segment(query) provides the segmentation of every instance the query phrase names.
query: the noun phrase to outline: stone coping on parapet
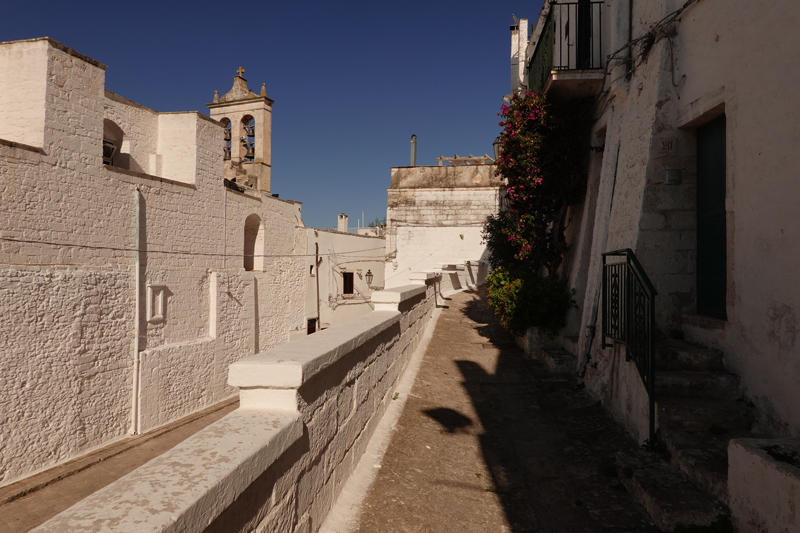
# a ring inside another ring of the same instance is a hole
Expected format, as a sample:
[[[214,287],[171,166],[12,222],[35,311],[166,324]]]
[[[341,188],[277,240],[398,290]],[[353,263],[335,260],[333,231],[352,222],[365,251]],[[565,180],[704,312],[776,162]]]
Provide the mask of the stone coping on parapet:
[[[114,101],[127,105],[139,108],[157,115],[191,114],[195,114],[200,118],[211,123],[224,127],[224,124],[198,111],[180,111],[160,112],[131,100],[106,89],[105,88],[104,93],[106,97]]]
[[[139,108],[150,112],[154,114],[158,114],[159,112],[153,109],[133,101],[111,91],[104,89],[104,95],[111,100],[124,104]]]
[[[504,187],[504,184],[497,184],[499,185],[486,186],[464,187],[457,186],[449,187],[396,187],[398,188],[392,187],[386,189],[390,192],[395,191],[399,192],[408,191],[417,191],[422,190],[428,192],[441,192],[464,191],[474,192],[475,191],[495,191]]]
[[[37,147],[0,138],[0,145],[7,146],[13,148],[34,152],[45,155],[46,153],[42,147]]]
[[[800,439],[734,438],[728,443],[728,503],[738,530],[744,533],[767,531],[793,532],[800,531],[800,514],[797,507],[797,498],[800,493]]]
[[[40,532],[80,531],[84,532],[115,531],[135,532],[142,531],[202,531],[271,465],[295,442],[303,436],[303,425],[298,412],[253,410],[240,408],[179,444],[171,450],[88,497],[34,530]]]
[[[291,405],[293,397],[272,394],[267,398],[248,393],[247,389],[267,389],[296,390],[316,375],[399,321],[401,316],[398,306],[405,301],[425,293],[427,285],[418,283],[371,293],[371,300],[375,306],[375,311],[353,320],[329,328],[238,361],[230,366],[228,384],[241,389],[241,404],[272,402],[272,405]]]
[[[5,45],[30,42],[31,43],[41,41],[46,41],[50,43],[50,45],[72,56],[82,60],[104,70],[108,67],[104,64],[76,51],[57,41],[49,37],[45,36],[37,38],[16,40],[10,41],[0,42],[0,45]]]
[[[184,182],[141,172],[105,164],[103,166],[106,171],[149,180],[159,181],[166,184],[186,187],[192,189],[197,189],[196,184]]]
[[[441,188],[474,189],[484,187],[498,187],[502,185],[502,178],[495,175],[496,165],[492,164],[481,164],[483,165],[434,166],[391,167],[391,182],[390,189],[424,189]]]
[[[229,369],[228,384],[241,389],[242,405],[247,404],[249,399],[245,390],[251,388],[296,390],[316,375],[400,320],[399,311],[375,311],[356,319],[326,329],[235,362]]]
[[[305,229],[310,229],[316,231],[334,234],[348,235],[370,239],[385,239],[385,236],[364,235],[356,233],[344,232],[333,229],[327,228],[324,229],[320,228],[307,228]]]

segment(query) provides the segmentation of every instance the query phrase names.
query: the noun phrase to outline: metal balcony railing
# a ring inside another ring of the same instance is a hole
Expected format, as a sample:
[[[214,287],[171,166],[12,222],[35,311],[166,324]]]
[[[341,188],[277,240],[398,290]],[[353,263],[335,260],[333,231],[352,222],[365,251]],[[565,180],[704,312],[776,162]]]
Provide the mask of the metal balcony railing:
[[[602,52],[602,1],[579,0],[574,2],[551,3],[546,20],[530,62],[528,86],[534,92],[542,91],[552,71],[600,69],[604,67],[604,58]]]
[[[632,250],[628,249],[602,253],[603,268],[602,285],[602,348],[611,347],[614,343],[606,343],[608,338],[626,345],[626,360],[633,360],[636,366],[649,397],[649,443],[653,446],[655,433],[655,351],[654,344],[655,322],[655,298],[657,292]],[[624,261],[607,263],[607,257],[625,257]]]

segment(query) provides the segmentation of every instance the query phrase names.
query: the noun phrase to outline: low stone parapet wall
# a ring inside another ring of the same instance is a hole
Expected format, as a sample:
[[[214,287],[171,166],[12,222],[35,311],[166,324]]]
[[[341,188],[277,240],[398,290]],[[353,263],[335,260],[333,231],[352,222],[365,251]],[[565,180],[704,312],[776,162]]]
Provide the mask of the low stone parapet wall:
[[[441,274],[440,290],[444,295],[459,290],[475,288],[484,284],[488,273],[488,263],[481,260],[466,260],[456,262],[439,264],[434,271],[437,275]]]
[[[779,532],[784,533],[800,531],[800,439],[741,439],[731,439],[728,446],[728,482],[729,504],[737,531],[743,533]]]
[[[150,462],[94,494],[40,526],[36,531],[113,531],[117,532],[164,531],[252,531],[310,532],[319,529],[340,490],[361,457],[374,430],[392,398],[392,394],[435,309],[437,277],[422,275],[417,283],[371,294],[375,312],[236,362],[229,369],[229,385],[240,387],[240,408]]]

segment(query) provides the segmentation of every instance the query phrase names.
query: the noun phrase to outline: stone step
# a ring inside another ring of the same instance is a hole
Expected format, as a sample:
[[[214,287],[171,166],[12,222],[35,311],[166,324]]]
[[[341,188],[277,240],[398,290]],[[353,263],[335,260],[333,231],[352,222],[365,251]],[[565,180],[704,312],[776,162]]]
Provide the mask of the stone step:
[[[576,368],[577,358],[573,355],[562,348],[558,347],[548,347],[542,349],[541,354],[542,362],[547,369],[555,373],[572,373],[576,372]]]
[[[579,352],[578,344],[579,340],[579,336],[563,336],[561,343],[562,348],[573,355],[577,356]]]
[[[656,398],[678,397],[687,398],[713,398],[723,400],[737,400],[740,396],[740,389],[741,377],[732,374],[720,372],[661,371],[657,371],[655,379],[656,391]]]
[[[688,371],[724,371],[722,355],[719,351],[707,348],[682,340],[666,340],[657,343],[655,349],[656,369],[661,370]]]
[[[743,401],[736,401],[696,398],[675,398],[665,397],[657,400],[657,421],[660,428],[676,431],[683,431],[700,435],[717,437],[726,435],[734,432],[749,431],[755,421],[756,414],[754,407],[746,405]]]
[[[694,486],[686,476],[673,465],[654,453],[639,451],[632,454],[617,452],[616,463],[619,480],[638,503],[644,507],[659,528],[663,531],[673,532],[678,525],[688,526],[707,527],[729,516],[729,510],[718,501]]]
[[[671,463],[681,470],[696,485],[725,504],[729,504],[727,479],[728,469],[728,462],[727,451],[729,440],[733,437],[749,436],[748,432],[738,432],[723,436],[712,436],[708,434],[694,434],[686,432],[661,429],[659,432],[660,438],[669,454]]]

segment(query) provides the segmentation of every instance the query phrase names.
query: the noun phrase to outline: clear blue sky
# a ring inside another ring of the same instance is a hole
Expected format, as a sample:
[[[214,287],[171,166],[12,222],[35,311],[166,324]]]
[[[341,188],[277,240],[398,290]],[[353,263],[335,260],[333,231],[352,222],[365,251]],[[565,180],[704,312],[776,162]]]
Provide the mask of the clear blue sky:
[[[408,166],[410,134],[418,135],[418,164],[434,164],[438,155],[492,154],[502,96],[510,92],[509,49],[512,14],[535,20],[543,0],[431,0],[383,1],[125,2],[29,0],[4,4],[0,21],[0,41],[48,36],[107,65],[105,88],[158,111],[206,110],[216,88],[222,95],[230,89],[236,69],[242,65],[251,90],[258,92],[263,81],[273,104],[273,165],[272,192],[303,203],[303,219],[311,227],[335,227],[337,213],[348,213],[353,227],[363,211],[366,221],[384,217],[391,166]]]

